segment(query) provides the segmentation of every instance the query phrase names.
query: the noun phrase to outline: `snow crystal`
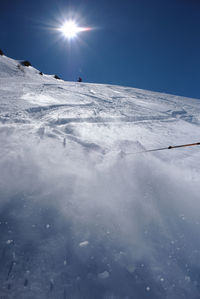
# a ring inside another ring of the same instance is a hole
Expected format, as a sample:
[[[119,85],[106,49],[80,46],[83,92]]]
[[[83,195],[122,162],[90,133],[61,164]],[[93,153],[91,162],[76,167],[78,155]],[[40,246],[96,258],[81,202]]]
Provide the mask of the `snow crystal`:
[[[78,244],[80,245],[78,246],[83,247],[87,247],[89,243],[88,241],[84,241]]]
[[[14,241],[12,240],[7,240],[6,243],[7,244],[9,245],[10,244]]]
[[[190,282],[191,280],[190,276],[185,276],[185,281]]]
[[[104,272],[98,274],[98,277],[101,279],[107,279],[110,275],[108,271],[104,271]]]

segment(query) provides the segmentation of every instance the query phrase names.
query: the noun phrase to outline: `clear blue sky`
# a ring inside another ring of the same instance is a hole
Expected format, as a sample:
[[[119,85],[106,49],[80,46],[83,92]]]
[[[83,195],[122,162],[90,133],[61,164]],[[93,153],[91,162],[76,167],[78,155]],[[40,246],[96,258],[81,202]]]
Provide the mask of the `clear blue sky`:
[[[37,68],[45,73],[56,74],[66,80],[75,81],[80,75],[85,82],[92,82],[117,84],[193,97],[200,98],[200,0],[125,0],[121,1],[115,0],[26,0],[7,0],[0,4],[0,47],[6,55],[16,59],[27,59]],[[61,24],[62,20],[67,19],[69,14],[75,14],[80,26],[93,26],[95,30],[81,33],[78,38],[70,43],[62,38],[59,32],[50,29]]]

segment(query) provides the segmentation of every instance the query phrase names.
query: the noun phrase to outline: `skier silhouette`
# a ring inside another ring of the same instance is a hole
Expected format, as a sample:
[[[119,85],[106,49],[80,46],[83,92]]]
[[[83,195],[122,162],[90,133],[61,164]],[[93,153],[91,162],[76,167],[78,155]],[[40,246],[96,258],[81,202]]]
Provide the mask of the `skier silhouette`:
[[[80,82],[82,82],[82,78],[80,76],[77,81]]]

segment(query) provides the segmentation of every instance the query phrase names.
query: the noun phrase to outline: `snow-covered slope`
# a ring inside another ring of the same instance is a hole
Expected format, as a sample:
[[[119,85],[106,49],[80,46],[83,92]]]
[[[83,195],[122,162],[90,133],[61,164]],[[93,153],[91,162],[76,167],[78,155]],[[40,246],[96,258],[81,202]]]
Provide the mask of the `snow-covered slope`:
[[[0,298],[42,299],[47,298],[121,298],[125,299],[162,298],[200,298],[200,244],[199,225],[200,221],[199,182],[200,146],[147,153],[137,153],[147,149],[152,149],[172,145],[199,142],[200,114],[200,100],[191,99],[119,86],[66,82],[47,75],[40,76],[39,71],[31,67],[23,67],[16,61],[4,56],[0,56],[0,247]]]

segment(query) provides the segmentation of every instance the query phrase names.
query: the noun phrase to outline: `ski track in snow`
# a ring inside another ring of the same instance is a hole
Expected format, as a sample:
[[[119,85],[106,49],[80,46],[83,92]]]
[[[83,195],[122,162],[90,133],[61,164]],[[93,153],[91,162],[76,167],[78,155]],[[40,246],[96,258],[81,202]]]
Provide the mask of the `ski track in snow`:
[[[200,110],[200,101],[186,98],[125,87],[72,82],[65,82],[46,75],[40,76],[39,71],[31,67],[19,67],[19,62],[0,55],[0,144],[1,148],[0,163],[0,299],[74,298],[159,299],[200,298],[200,292],[199,183],[200,176],[199,147],[142,154],[134,154],[144,150],[186,143],[199,142]]]

